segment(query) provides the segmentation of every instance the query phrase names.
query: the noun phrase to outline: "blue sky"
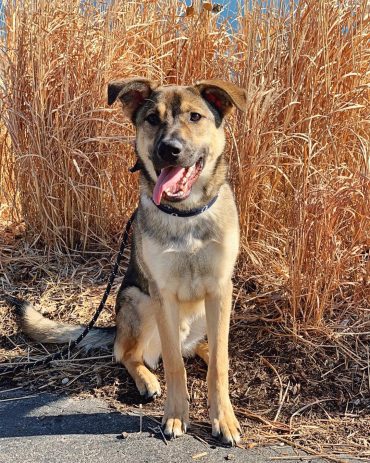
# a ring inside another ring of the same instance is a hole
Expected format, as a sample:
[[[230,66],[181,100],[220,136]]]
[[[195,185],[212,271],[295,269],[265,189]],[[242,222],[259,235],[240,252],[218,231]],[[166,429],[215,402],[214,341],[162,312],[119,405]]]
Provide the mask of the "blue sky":
[[[230,21],[236,15],[238,8],[238,4],[242,3],[243,4],[247,3],[248,4],[259,3],[263,4],[268,8],[273,4],[278,4],[281,2],[285,3],[287,7],[289,4],[289,0],[203,0],[215,4],[219,4],[223,5],[223,9],[220,14],[220,18],[224,19],[228,18]],[[0,0],[0,23],[2,19],[3,5],[3,0]],[[190,6],[192,4],[192,0],[185,0],[186,5]]]
[[[266,10],[272,7],[276,7],[280,5],[284,5],[288,10],[290,5],[291,0],[203,0],[204,2],[208,2],[214,4],[220,4],[224,7],[220,15],[220,19],[228,19],[232,24],[232,20],[236,18],[235,17],[238,11],[238,5],[247,5],[251,8],[253,4],[258,4],[262,6]],[[189,6],[193,3],[193,0],[185,0],[186,5]],[[297,3],[297,0],[294,0],[294,3]]]
[[[223,5],[223,11],[221,12],[221,16],[226,17],[235,15],[237,11],[237,7],[238,3],[241,3],[237,0],[203,0],[210,3]],[[186,5],[189,6],[192,4],[192,0],[185,0]]]

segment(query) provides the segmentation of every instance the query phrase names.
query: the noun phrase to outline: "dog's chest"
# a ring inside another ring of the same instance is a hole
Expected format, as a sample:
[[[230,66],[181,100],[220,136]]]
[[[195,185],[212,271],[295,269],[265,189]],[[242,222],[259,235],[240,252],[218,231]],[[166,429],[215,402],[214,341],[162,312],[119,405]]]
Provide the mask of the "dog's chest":
[[[149,236],[145,236],[142,241],[143,247],[143,257],[152,279],[156,282],[158,289],[169,291],[174,294],[179,300],[186,301],[194,300],[204,298],[206,292],[218,277],[216,270],[220,261],[221,255],[221,246],[216,240],[212,239],[205,240],[199,237],[192,229],[184,230],[177,234],[172,235],[171,239],[164,241],[157,240]]]

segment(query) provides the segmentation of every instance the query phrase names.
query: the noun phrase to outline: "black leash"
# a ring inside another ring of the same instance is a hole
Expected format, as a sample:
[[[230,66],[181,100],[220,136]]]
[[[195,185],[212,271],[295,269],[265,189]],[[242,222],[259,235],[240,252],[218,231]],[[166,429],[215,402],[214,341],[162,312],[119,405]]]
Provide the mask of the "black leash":
[[[93,317],[82,333],[74,340],[70,342],[68,346],[65,347],[58,352],[47,356],[39,360],[25,364],[22,364],[10,367],[5,364],[0,364],[0,368],[4,368],[0,375],[4,375],[10,373],[15,373],[23,369],[28,370],[35,367],[48,364],[53,361],[61,359],[79,344],[87,335],[94,326],[97,320],[105,306],[106,301],[109,295],[119,268],[119,266],[129,238],[129,233],[137,212],[137,208],[133,213],[128,221],[124,230],[120,247],[114,266],[109,278],[107,286],[100,303]],[[8,302],[12,303],[12,297],[6,296]]]

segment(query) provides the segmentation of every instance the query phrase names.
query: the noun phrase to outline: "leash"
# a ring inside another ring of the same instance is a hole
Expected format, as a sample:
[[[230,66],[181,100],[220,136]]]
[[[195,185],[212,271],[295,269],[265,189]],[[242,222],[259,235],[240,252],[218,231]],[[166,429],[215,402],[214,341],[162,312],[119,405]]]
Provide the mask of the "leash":
[[[66,354],[70,354],[71,350],[75,348],[87,335],[94,326],[104,307],[116,277],[122,257],[128,242],[130,229],[137,213],[137,208],[131,216],[128,221],[123,232],[121,244],[111,273],[109,278],[108,283],[100,303],[93,317],[82,333],[74,340],[69,343],[69,345],[63,348],[58,352],[47,356],[41,359],[25,364],[16,365],[15,367],[7,367],[6,364],[0,364],[0,368],[4,368],[0,375],[5,375],[11,373],[15,373],[21,370],[27,370],[42,365],[46,365],[55,360],[62,359]],[[10,296],[5,296],[5,298],[9,303],[14,304],[14,299]]]

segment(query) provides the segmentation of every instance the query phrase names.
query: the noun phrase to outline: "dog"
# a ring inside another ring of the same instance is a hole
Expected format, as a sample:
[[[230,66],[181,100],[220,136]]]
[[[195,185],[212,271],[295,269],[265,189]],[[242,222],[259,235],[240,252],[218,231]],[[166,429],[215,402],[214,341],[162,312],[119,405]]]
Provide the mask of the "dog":
[[[224,121],[234,108],[245,111],[247,98],[245,90],[231,83],[219,80],[201,81],[192,86],[162,86],[144,77],[113,81],[108,86],[108,105],[120,100],[125,116],[129,117],[136,128],[137,169],[140,169],[140,201],[133,228],[131,255],[127,271],[116,298],[116,328],[94,328],[81,343],[86,349],[114,343],[114,354],[117,361],[123,364],[135,382],[139,393],[147,398],[154,398],[161,395],[160,384],[151,369],[155,369],[162,356],[167,389],[163,421],[166,436],[177,437],[186,432],[189,424],[189,401],[183,357],[198,355],[207,363],[208,403],[213,435],[230,445],[240,441],[240,427],[233,410],[229,396],[228,373],[228,341],[232,295],[232,276],[239,249],[239,227],[237,210],[231,189],[226,178],[227,168],[223,153],[225,145]],[[22,330],[33,339],[47,343],[62,343],[76,339],[85,327],[62,324],[46,319],[28,303],[23,303],[21,313]]]

